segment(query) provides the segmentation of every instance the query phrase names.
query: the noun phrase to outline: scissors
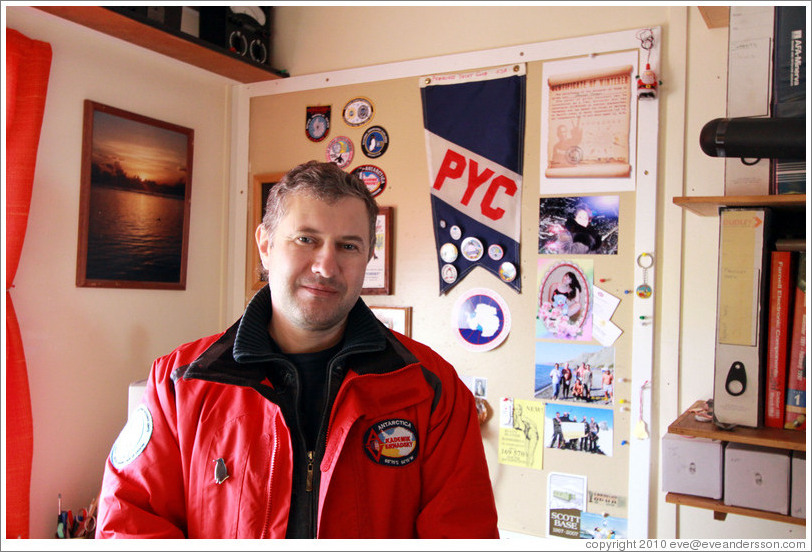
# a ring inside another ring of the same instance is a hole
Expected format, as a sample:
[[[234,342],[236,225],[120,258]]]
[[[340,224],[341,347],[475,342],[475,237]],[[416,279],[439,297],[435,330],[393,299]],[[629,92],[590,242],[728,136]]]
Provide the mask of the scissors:
[[[95,513],[96,509],[96,498],[94,498],[91,503],[88,509],[83,508],[78,518],[77,524],[73,532],[73,538],[80,538],[85,537],[94,533],[96,524],[96,517]]]

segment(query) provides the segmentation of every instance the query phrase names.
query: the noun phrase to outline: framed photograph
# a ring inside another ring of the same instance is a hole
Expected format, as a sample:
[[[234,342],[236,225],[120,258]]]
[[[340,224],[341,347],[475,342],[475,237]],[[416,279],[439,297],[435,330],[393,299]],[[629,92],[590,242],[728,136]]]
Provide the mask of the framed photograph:
[[[252,187],[248,202],[248,224],[246,242],[246,278],[245,299],[247,304],[256,292],[267,283],[267,274],[261,263],[254,233],[264,217],[266,204],[270,189],[284,176],[285,172],[275,172],[254,175]]]
[[[186,279],[194,136],[194,130],[91,101],[85,99],[76,286],[81,287],[168,289],[183,290],[186,286]]]
[[[393,254],[392,249],[392,221],[393,207],[379,207],[379,212],[376,223],[376,240],[372,259],[368,263],[361,295],[391,295],[391,271]]]
[[[411,338],[411,307],[399,307],[369,306],[371,310],[380,321],[389,328],[407,336]]]

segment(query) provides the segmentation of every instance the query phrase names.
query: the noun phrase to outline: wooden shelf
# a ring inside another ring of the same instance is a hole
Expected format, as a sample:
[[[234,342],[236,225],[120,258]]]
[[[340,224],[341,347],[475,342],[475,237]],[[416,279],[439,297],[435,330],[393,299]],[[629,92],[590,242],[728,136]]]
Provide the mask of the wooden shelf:
[[[776,195],[744,196],[676,196],[672,198],[674,204],[701,216],[718,216],[720,207],[769,207],[786,209],[787,208],[806,208],[806,194],[778,194]]]
[[[668,492],[665,498],[666,502],[674,504],[713,510],[715,519],[724,520],[729,513],[753,517],[804,526],[807,524],[805,518],[799,518],[766,511],[736,506],[726,505],[723,501],[690,495]]]
[[[283,78],[279,73],[233,56],[225,49],[206,43],[195,37],[181,33],[175,34],[140,22],[101,6],[72,6],[54,5],[52,6],[31,6],[37,9],[165,55],[243,83],[259,82]]]
[[[729,26],[730,10],[730,6],[698,6],[698,9],[704,20],[707,27],[710,28],[724,28]]]
[[[674,421],[668,428],[668,433],[686,436],[698,437],[790,450],[805,451],[806,431],[801,431],[766,428],[755,428],[737,427],[731,430],[720,429],[712,422],[700,422],[695,419],[692,410],[700,407],[705,401],[696,401],[693,405]],[[807,522],[803,519],[766,511],[737,506],[725,505],[724,501],[691,495],[669,492],[665,499],[668,503],[714,510],[714,519],[723,520],[730,513],[805,526]]]
[[[735,442],[791,450],[805,451],[806,443],[806,435],[805,431],[768,428],[755,428],[739,427],[729,430],[725,430],[718,427],[712,422],[700,422],[695,420],[694,414],[691,410],[700,406],[704,401],[697,401],[668,427],[668,433],[687,436],[701,437],[731,442]]]

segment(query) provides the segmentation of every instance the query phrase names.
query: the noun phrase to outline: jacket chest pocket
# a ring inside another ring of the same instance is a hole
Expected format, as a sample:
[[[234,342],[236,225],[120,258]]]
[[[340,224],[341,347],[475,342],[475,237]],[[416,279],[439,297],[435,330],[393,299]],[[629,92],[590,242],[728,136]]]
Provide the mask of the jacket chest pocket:
[[[193,538],[197,535],[203,538],[261,538],[269,502],[269,482],[271,467],[273,439],[271,435],[261,432],[261,428],[252,426],[247,416],[241,416],[228,421],[213,434],[207,446],[201,446],[202,455],[194,460],[196,469],[191,482],[189,512],[189,536]]]

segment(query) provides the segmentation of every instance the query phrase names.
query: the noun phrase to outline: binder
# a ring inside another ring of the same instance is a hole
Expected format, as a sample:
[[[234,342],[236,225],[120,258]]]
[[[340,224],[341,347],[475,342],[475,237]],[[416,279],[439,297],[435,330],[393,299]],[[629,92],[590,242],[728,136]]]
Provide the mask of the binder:
[[[768,286],[770,261],[770,240],[771,212],[765,208],[746,209],[722,208],[720,212],[720,226],[716,337],[714,379],[714,422],[720,425],[761,426],[763,421],[766,363]]]

